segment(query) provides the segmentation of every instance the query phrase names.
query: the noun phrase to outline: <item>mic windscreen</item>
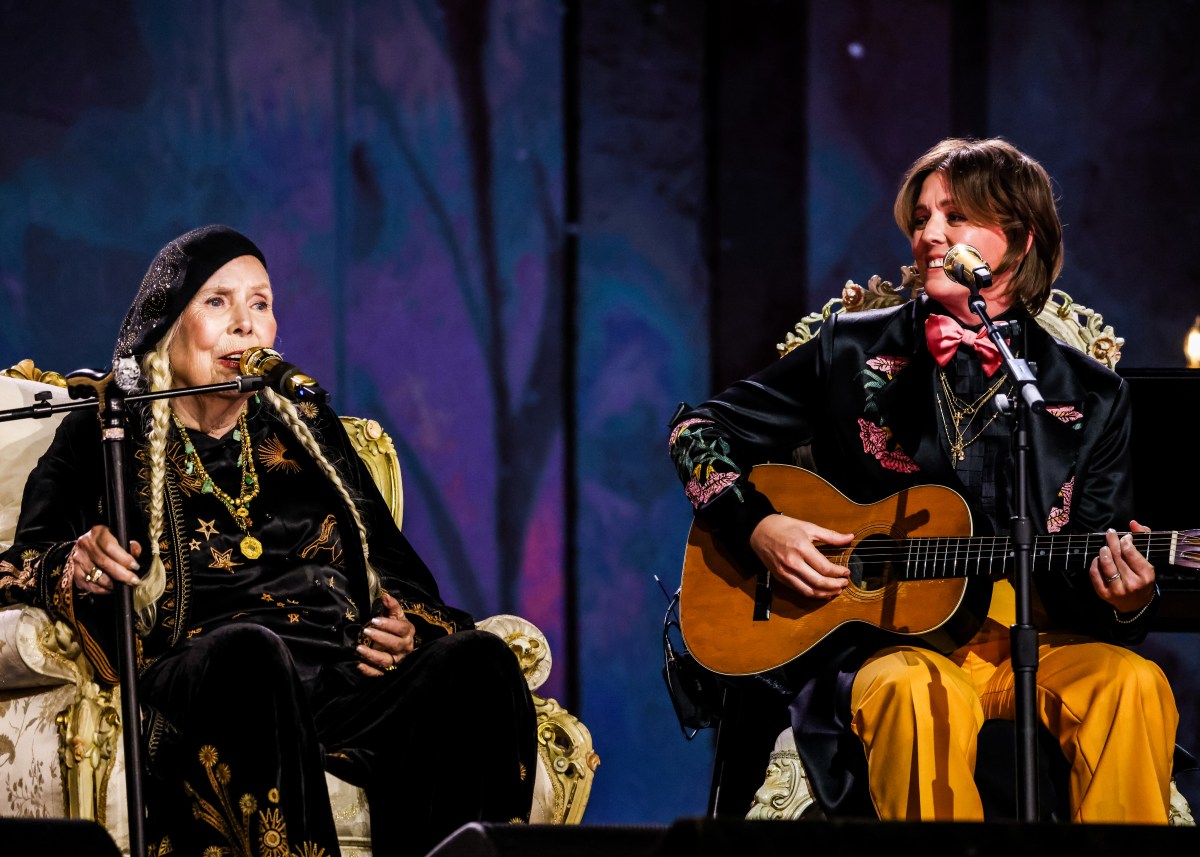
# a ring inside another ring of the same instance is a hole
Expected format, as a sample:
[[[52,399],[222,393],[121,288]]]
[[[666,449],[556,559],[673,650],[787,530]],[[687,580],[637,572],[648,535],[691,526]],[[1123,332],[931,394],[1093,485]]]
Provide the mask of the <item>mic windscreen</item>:
[[[990,281],[990,268],[977,249],[967,244],[956,244],[947,251],[943,261],[943,268],[947,277],[956,282],[969,288],[985,285],[981,280]]]
[[[271,368],[282,360],[281,355],[269,347],[257,346],[243,351],[239,361],[239,370],[242,375],[265,375]]]

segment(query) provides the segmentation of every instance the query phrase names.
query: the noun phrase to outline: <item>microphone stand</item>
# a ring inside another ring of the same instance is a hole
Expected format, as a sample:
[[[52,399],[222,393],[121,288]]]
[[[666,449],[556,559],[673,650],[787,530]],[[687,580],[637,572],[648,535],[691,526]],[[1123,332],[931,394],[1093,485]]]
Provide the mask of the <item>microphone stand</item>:
[[[98,399],[104,455],[108,525],[121,546],[129,549],[125,463],[127,403],[226,391],[251,392],[264,388],[267,379],[261,376],[241,376],[231,382],[128,395],[113,380],[113,373],[103,374],[90,370],[80,370],[67,376],[68,392],[73,401],[50,404],[50,391],[36,393],[37,404],[0,412],[0,422],[22,419],[45,419],[58,412],[95,407],[92,399]],[[125,759],[129,830],[131,855],[147,854],[145,838],[145,808],[142,778],[141,724],[136,682],[135,619],[132,589],[114,580],[117,610],[118,661]]]
[[[1032,621],[1032,552],[1035,538],[1029,511],[1028,491],[1029,479],[1029,415],[1031,411],[1043,411],[1045,403],[1036,385],[1036,378],[1028,362],[1014,356],[1002,333],[986,312],[986,302],[979,290],[990,285],[991,275],[986,267],[974,271],[967,284],[971,294],[968,304],[972,311],[981,318],[988,336],[998,349],[1017,391],[1015,403],[1002,394],[995,397],[996,407],[1004,414],[1015,414],[1013,433],[1016,467],[1015,507],[1011,530],[1015,557],[1015,623],[1010,629],[1011,655],[1015,684],[1016,722],[1016,770],[1017,816],[1020,821],[1037,821],[1039,812],[1036,692],[1036,675],[1038,667],[1038,632]]]

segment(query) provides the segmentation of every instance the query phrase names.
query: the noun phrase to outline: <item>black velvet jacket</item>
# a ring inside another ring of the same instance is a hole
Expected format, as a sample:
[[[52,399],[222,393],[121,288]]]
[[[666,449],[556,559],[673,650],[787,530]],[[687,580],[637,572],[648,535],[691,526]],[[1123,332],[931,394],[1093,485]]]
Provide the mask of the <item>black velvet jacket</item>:
[[[166,518],[161,548],[168,579],[151,629],[138,639],[139,674],[181,640],[233,621],[250,620],[269,626],[290,643],[302,677],[311,680],[323,665],[354,662],[358,633],[371,612],[361,541],[346,504],[277,414],[266,405],[250,404],[249,422],[262,492],[249,506],[254,529],[268,551],[256,561],[241,556],[237,548],[241,535],[228,512],[211,494],[203,495],[183,472],[181,447],[174,432],[169,443]],[[38,604],[74,627],[102,681],[118,682],[114,599],[80,594],[63,571],[75,537],[105,521],[105,482],[98,421],[92,412],[69,413],[27,482],[14,546],[5,554],[7,585],[0,587],[0,599]],[[443,603],[432,574],[398,529],[374,483],[333,411],[324,407],[304,413],[307,424],[356,500],[368,533],[370,558],[385,590],[396,597],[417,629],[418,642],[474,625],[470,616]],[[193,438],[218,483],[235,495],[237,444],[196,434]],[[139,453],[127,455],[130,495],[130,537],[147,547],[146,485]],[[131,424],[132,448],[137,449],[138,431]]]

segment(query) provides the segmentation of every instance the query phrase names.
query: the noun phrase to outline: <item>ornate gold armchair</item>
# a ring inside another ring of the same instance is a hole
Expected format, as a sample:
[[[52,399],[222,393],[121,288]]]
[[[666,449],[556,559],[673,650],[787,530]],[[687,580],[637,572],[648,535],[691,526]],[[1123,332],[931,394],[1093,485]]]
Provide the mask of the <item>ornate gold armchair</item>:
[[[0,815],[45,818],[64,817],[95,820],[104,825],[123,851],[128,852],[128,828],[119,690],[102,688],[69,627],[53,621],[40,609],[21,605],[0,608]],[[548,641],[537,627],[519,616],[495,615],[477,625],[504,638],[522,665],[537,712],[538,765],[530,823],[575,825],[582,820],[598,761],[587,727],[553,700],[536,695],[551,670],[552,660]],[[0,551],[11,545],[26,477],[48,445],[62,416],[0,423]],[[403,520],[403,494],[398,458],[390,437],[375,420],[343,417],[343,425],[388,503],[398,526]],[[371,854],[367,800],[363,791],[329,775],[328,781],[342,853],[348,857],[367,857]],[[62,375],[39,372],[29,360],[0,373],[0,411],[33,405],[38,394],[66,399]]]
[[[768,760],[763,785],[755,792],[746,818],[762,820],[777,819],[788,820],[822,817],[789,726],[778,735]],[[1078,304],[1064,291],[1053,289],[1049,301],[1035,320],[1048,332],[1111,368],[1119,361],[1124,342],[1095,310]],[[840,297],[831,299],[821,309],[802,318],[776,347],[781,357],[819,334],[820,325],[836,312],[853,312],[896,305],[911,299],[899,292],[912,284],[914,270],[903,268],[904,277],[899,288],[877,276],[871,277],[866,288],[847,280]],[[1170,824],[1180,826],[1195,826],[1188,802],[1172,778],[1171,788]],[[808,460],[804,450],[796,450],[796,463],[805,465]]]

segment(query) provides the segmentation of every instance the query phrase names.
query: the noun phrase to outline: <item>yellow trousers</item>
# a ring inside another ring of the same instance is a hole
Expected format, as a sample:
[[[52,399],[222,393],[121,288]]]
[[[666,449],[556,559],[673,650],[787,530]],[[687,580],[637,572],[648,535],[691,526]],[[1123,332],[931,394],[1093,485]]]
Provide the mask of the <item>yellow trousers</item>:
[[[948,655],[903,645],[882,650],[866,662],[854,681],[851,700],[852,728],[865,747],[871,796],[880,818],[891,820],[983,820],[983,808],[974,780],[977,734],[986,719],[1015,719],[1014,677],[1009,658],[1009,627],[1012,623],[1014,592],[1004,580],[997,585],[987,623],[967,645]],[[1040,634],[1036,702],[1039,718],[1057,738],[1070,767],[1070,803],[1074,822],[1167,823],[1170,779],[1178,716],[1171,689],[1159,666],[1127,649],[1069,633]]]

